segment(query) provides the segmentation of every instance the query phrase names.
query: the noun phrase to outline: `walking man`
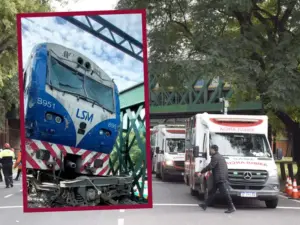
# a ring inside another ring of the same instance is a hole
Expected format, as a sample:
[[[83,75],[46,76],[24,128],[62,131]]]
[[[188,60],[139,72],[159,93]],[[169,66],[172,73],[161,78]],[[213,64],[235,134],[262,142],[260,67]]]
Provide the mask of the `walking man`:
[[[228,171],[227,164],[224,158],[221,154],[219,154],[217,145],[212,145],[210,148],[211,161],[208,166],[205,167],[201,172],[202,175],[208,171],[212,171],[213,176],[214,180],[214,187],[211,194],[208,197],[204,204],[199,204],[200,207],[204,210],[206,210],[207,206],[212,202],[216,194],[217,190],[226,198],[228,206],[228,210],[224,212],[227,213],[231,213],[235,211],[236,211],[235,207],[232,201],[232,199],[228,191],[227,187]]]
[[[15,158],[15,154],[14,153],[11,149],[10,145],[7,143],[4,144],[4,148],[0,153],[0,163],[2,164],[2,168],[4,176],[6,187],[6,188],[13,187],[13,180],[12,176],[13,172],[13,159]]]

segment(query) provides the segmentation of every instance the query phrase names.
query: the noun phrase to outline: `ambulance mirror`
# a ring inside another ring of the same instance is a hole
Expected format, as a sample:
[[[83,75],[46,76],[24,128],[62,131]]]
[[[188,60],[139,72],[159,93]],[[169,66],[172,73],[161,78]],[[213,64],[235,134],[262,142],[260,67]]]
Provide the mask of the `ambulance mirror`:
[[[194,146],[193,149],[193,156],[194,158],[199,157],[199,146]]]
[[[156,147],[155,150],[156,154],[159,154],[160,152],[159,147]]]
[[[276,153],[276,159],[278,160],[282,160],[283,156],[283,152],[281,148],[277,148]]]

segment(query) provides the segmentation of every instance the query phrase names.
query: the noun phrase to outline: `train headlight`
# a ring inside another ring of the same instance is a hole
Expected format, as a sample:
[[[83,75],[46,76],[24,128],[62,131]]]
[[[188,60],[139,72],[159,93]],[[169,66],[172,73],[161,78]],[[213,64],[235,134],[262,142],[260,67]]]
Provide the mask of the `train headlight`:
[[[62,121],[61,117],[57,116],[55,118],[56,123],[61,123]]]
[[[84,61],[83,60],[81,57],[78,57],[77,60],[78,64],[81,65],[82,65]]]
[[[52,120],[52,114],[48,113],[46,113],[46,120]]]
[[[88,62],[86,62],[85,65],[86,69],[89,70],[91,69],[91,64]]]
[[[103,135],[106,134],[104,135],[108,137],[111,136],[111,132],[105,129],[100,129],[99,134],[101,135]]]

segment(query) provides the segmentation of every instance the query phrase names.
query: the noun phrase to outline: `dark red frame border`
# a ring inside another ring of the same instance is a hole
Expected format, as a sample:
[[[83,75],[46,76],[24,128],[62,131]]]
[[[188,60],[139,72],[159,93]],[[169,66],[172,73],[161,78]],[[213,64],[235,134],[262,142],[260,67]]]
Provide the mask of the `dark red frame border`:
[[[21,19],[28,17],[43,17],[66,16],[74,16],[97,15],[131,14],[142,14],[142,26],[143,48],[144,85],[145,107],[146,136],[146,157],[147,163],[148,185],[148,204],[127,205],[107,206],[75,207],[53,208],[27,208],[27,193],[26,170],[26,163],[22,163],[22,173],[23,195],[23,212],[27,213],[34,212],[51,212],[74,211],[99,210],[109,210],[132,209],[142,209],[153,208],[152,183],[150,144],[150,129],[149,94],[148,66],[147,53],[147,41],[146,18],[146,9],[140,9],[138,10],[113,10],[91,11],[58,12],[34,13],[23,13],[17,14],[17,27],[18,49],[18,59],[19,81],[19,86],[20,94],[19,92],[20,104],[20,124],[21,146],[22,157],[26,156],[25,147],[25,129],[24,106],[23,79],[22,64],[23,66],[22,57],[22,32]]]

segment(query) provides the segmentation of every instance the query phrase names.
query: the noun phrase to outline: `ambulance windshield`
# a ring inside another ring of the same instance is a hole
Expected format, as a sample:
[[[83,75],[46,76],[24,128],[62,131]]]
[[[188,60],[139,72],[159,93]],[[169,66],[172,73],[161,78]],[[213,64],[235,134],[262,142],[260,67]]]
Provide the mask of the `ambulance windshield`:
[[[219,153],[224,156],[231,156],[254,157],[264,157],[271,158],[272,156],[271,152],[266,136],[262,134],[254,134],[220,133],[210,133],[210,145],[217,145],[219,148]]]
[[[184,153],[185,151],[184,145],[185,143],[185,139],[166,139],[166,148],[167,152],[174,153]]]

